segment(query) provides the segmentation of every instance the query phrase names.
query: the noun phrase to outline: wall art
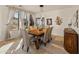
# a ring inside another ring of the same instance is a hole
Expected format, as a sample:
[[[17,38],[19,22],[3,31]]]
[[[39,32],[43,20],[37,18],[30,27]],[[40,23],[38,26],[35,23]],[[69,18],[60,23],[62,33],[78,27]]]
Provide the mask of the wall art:
[[[57,16],[56,19],[56,23],[57,25],[61,25],[62,23],[62,18],[59,16]]]
[[[47,21],[47,25],[52,25],[52,18],[48,18],[46,19]]]

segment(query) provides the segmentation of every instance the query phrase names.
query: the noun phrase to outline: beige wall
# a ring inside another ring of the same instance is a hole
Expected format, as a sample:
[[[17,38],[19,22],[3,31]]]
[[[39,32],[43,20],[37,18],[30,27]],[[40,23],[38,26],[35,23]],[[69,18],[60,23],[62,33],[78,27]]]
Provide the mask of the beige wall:
[[[38,16],[41,14],[46,18],[50,18],[51,16],[52,19],[52,23],[54,23],[50,26],[53,26],[52,34],[62,36],[64,35],[64,28],[68,27],[68,25],[72,18],[73,20],[74,22],[74,20],[73,16],[77,9],[79,9],[79,7],[70,7],[72,8],[67,8],[54,10],[46,12],[40,13],[36,14],[36,17],[40,17]],[[55,23],[56,19],[57,16],[63,17],[62,18],[63,23],[60,25],[56,25],[56,21]],[[74,28],[79,34],[79,28],[77,28],[73,26],[71,27]],[[45,23],[46,23],[46,22],[45,21]]]
[[[5,6],[0,6],[0,40],[4,40],[5,38],[6,29],[6,25],[8,20],[8,8]]]

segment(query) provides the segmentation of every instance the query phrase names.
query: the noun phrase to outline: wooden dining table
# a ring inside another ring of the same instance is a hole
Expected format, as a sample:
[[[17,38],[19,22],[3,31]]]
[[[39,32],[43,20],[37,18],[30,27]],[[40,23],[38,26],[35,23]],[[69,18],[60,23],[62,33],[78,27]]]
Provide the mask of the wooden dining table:
[[[36,39],[35,42],[36,49],[39,49],[40,45],[40,38],[43,34],[44,36],[45,31],[46,33],[46,28],[41,28],[43,29],[38,28],[40,29],[34,28],[32,28],[28,30],[29,34],[33,35],[35,38]]]

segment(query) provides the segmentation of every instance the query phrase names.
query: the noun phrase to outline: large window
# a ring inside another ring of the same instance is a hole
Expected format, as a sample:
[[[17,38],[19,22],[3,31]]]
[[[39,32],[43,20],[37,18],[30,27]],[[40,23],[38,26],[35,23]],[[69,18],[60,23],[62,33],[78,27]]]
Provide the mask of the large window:
[[[25,14],[24,19],[24,24],[25,28],[28,28],[28,25],[27,14]]]
[[[12,18],[10,19],[12,19],[9,24],[11,30],[19,30],[19,11],[15,11],[15,12]]]
[[[17,19],[18,21],[19,15],[19,11],[16,11],[14,15],[14,19]]]
[[[19,30],[20,23],[19,25],[21,19],[20,19],[22,16],[23,20],[22,20],[24,23],[24,27],[27,28],[28,28],[28,24],[27,15],[24,11],[23,14],[20,18],[21,13],[19,13],[23,11],[20,11],[16,10],[13,16],[11,21],[10,22],[10,29],[13,30],[13,29],[17,30],[15,29]]]
[[[13,20],[13,25],[15,28],[16,29],[20,30],[19,29],[19,11],[17,10],[14,15]]]

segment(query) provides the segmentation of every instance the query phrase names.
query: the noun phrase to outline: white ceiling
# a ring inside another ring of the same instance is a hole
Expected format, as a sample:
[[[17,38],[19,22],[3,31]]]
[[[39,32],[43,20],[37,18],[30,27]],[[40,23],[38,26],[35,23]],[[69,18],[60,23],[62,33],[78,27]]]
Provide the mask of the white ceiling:
[[[67,8],[75,7],[79,7],[78,5],[44,5],[43,10],[43,12],[46,11],[44,12],[49,11],[60,9]],[[21,5],[20,9],[21,8],[26,10],[29,11],[36,13],[40,12],[40,8],[39,5]]]

